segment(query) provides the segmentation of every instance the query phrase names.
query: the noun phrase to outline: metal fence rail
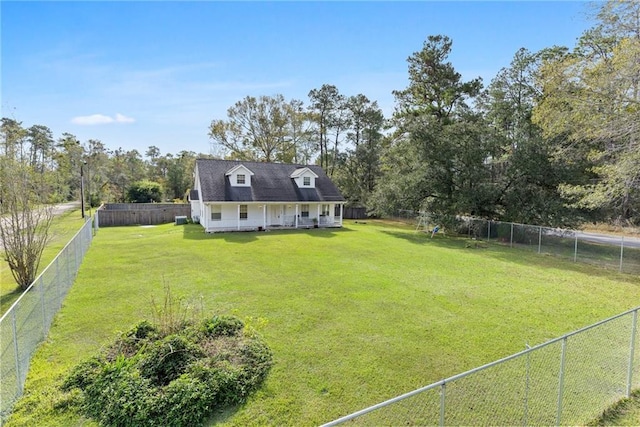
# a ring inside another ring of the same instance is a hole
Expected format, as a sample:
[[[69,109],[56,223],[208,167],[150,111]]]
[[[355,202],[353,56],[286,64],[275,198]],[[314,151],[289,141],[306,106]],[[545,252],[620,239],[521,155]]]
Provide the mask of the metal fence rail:
[[[405,394],[328,423],[324,427],[348,423],[360,425],[582,425],[594,419],[604,410],[621,398],[630,396],[631,390],[640,387],[640,333],[637,308],[502,359]]]
[[[75,278],[81,263],[92,240],[92,223],[89,219],[49,265],[40,274],[29,287],[0,319],[0,422],[4,421],[15,402],[22,394],[31,358],[37,347],[46,337],[52,322]]]

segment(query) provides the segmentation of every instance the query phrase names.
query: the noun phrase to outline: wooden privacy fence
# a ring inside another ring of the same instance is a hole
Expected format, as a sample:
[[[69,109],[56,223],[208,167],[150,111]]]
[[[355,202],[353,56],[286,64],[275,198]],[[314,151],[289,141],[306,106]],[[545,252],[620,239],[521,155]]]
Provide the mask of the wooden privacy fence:
[[[154,225],[174,222],[176,216],[185,216],[190,217],[190,204],[171,204],[149,203],[121,203],[119,204],[104,204],[97,210],[95,218],[98,227],[136,225]]]
[[[343,218],[346,219],[366,219],[367,217],[366,208],[364,207],[344,207]]]

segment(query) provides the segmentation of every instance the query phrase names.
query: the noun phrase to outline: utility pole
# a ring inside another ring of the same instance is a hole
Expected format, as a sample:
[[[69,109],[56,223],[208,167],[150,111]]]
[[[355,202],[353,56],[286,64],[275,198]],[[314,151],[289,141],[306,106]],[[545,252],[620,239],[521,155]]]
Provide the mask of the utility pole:
[[[80,165],[80,183],[81,203],[81,216],[84,220],[85,216],[85,207],[84,190],[83,169],[85,163],[87,163],[83,161]]]

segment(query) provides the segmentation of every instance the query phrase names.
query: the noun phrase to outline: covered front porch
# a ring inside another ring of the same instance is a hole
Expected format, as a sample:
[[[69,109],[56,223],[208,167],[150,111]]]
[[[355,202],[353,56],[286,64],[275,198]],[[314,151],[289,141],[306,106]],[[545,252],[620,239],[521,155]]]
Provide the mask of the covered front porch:
[[[341,227],[343,218],[343,203],[283,203],[227,202],[225,203],[207,203],[200,221],[207,232],[231,231],[240,231],[307,228],[322,227]]]

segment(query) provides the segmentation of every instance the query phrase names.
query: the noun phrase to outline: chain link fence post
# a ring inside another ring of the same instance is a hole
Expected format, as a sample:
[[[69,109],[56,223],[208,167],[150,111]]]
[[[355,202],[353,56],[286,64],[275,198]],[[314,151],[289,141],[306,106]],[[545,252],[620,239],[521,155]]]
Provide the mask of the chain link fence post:
[[[539,227],[538,240],[538,254],[542,253],[541,252],[542,233],[542,226]]]
[[[74,240],[73,248],[74,252],[74,266],[73,270],[74,272],[72,276],[73,277],[75,277],[79,264],[79,260],[80,254],[78,249],[79,239],[75,239],[77,240]]]
[[[55,262],[55,281],[56,293],[57,301],[56,308],[57,309],[53,311],[57,311],[61,306],[62,304],[61,300],[62,302],[60,287],[61,274],[59,264],[59,258],[61,257],[56,257]]]
[[[510,232],[510,247],[513,247],[513,235],[514,223],[511,223]]]
[[[619,271],[622,272],[623,272],[623,265],[624,247],[624,237],[623,235],[621,239],[620,256],[620,260]]]
[[[525,385],[524,400],[523,398],[524,403],[523,414],[523,426],[528,426],[528,405],[530,382],[530,370],[531,364],[530,360],[531,358],[531,354],[527,352],[526,359]],[[527,344],[524,345],[528,351],[531,347]]]
[[[556,426],[561,426],[562,410],[563,401],[564,383],[565,365],[566,357],[567,337],[564,337],[562,341],[560,367],[558,383],[558,394],[557,407]]]
[[[69,253],[70,251],[70,245],[65,248],[67,255],[65,258],[66,264],[66,270],[65,285],[71,275],[70,271],[71,267],[71,262]]]
[[[13,310],[11,318],[12,320],[12,332],[14,348],[15,362],[16,377],[17,381],[18,393],[21,394],[22,392],[22,385],[20,368],[19,347],[18,343],[17,326],[16,311],[18,310]]]
[[[439,425],[441,426],[445,426],[445,416],[446,394],[446,383],[442,383],[440,391],[440,404]]]
[[[638,309],[633,312],[630,344],[629,359],[627,378],[627,385],[626,394],[627,398],[631,397],[631,392],[632,386],[634,365],[635,351],[635,342],[637,330]]]
[[[45,298],[45,294],[43,280],[42,274],[39,279],[39,287],[41,303],[42,311],[42,331],[43,337],[46,337],[47,325],[46,305]]]

